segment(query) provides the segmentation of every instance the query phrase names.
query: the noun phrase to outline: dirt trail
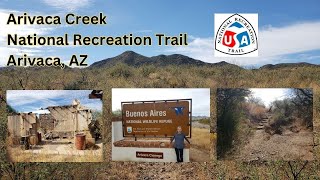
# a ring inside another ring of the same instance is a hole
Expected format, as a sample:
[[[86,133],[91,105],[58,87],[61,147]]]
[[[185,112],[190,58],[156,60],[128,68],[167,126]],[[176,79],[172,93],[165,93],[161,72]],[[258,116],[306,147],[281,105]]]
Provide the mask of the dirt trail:
[[[158,179],[164,179],[162,180],[169,179],[208,179],[207,174],[199,173],[194,173],[197,172],[203,171],[203,165],[195,163],[141,163],[137,164],[137,171],[138,169],[137,179],[147,180]]]
[[[260,122],[252,136],[249,139],[249,143],[247,144],[240,150],[239,159],[247,161],[260,160],[291,160],[295,159],[308,160],[313,160],[313,135],[312,131],[306,130],[301,130],[297,133],[292,132],[289,130],[285,130],[282,135],[277,134],[271,135],[265,132],[264,127],[268,125],[272,115],[268,113],[265,118]]]
[[[208,151],[202,150],[196,147],[191,146],[190,151],[190,162],[206,162],[210,161],[210,156]]]

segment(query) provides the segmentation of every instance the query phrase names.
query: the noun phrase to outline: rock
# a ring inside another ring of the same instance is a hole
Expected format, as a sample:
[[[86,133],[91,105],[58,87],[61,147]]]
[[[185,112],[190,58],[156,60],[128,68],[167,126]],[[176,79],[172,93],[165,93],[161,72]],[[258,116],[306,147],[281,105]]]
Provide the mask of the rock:
[[[288,129],[291,129],[289,130],[295,133],[297,133],[301,130],[296,126],[295,125],[293,126],[292,126]]]
[[[276,129],[274,133],[277,134],[281,135],[282,134],[282,130],[280,129]]]
[[[257,126],[256,129],[259,130],[264,129],[264,126]]]
[[[270,140],[270,135],[266,134],[268,135],[265,135],[264,140],[266,141]]]
[[[159,171],[162,173],[166,171],[165,168],[163,168]]]

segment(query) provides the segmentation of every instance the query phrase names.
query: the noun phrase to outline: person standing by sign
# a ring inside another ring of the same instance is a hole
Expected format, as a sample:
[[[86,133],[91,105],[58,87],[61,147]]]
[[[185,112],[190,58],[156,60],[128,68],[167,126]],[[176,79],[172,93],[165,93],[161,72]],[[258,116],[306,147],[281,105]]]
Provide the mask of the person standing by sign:
[[[184,144],[184,140],[186,140],[190,145],[190,141],[187,139],[185,135],[182,131],[181,125],[177,127],[177,131],[176,133],[172,138],[170,143],[172,143],[174,140],[174,146],[177,158],[177,162],[183,162],[183,156]]]

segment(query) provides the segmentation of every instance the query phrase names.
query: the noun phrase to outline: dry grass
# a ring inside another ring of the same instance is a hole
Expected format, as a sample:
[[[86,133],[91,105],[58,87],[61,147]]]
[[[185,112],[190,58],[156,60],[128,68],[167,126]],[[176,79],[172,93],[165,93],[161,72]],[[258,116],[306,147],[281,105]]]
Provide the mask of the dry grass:
[[[208,151],[210,151],[210,133],[209,129],[199,128],[192,128],[192,138],[190,139],[191,145],[197,147],[198,149],[202,149]]]
[[[44,151],[47,151],[42,149],[42,153],[40,153],[36,154],[31,152],[27,152],[23,150],[18,146],[14,147],[8,147],[7,150],[10,162],[102,162],[103,158],[102,153],[99,155],[94,154],[92,150],[87,150],[86,155],[75,155],[55,154],[50,154]]]

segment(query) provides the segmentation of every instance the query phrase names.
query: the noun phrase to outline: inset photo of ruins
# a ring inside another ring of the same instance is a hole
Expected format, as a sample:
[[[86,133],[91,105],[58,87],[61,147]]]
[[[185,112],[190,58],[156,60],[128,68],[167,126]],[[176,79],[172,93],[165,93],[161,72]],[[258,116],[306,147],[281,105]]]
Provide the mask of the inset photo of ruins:
[[[8,127],[7,146],[8,157],[11,162],[99,162],[103,161],[102,150],[103,147],[101,133],[102,127],[102,91],[94,90],[7,90]]]
[[[284,161],[297,160],[314,160],[314,148],[315,144],[313,140],[313,93],[312,89],[283,88],[252,88],[248,89],[218,89],[217,94],[217,129],[218,133],[217,144],[217,153],[218,159],[231,160],[252,161],[286,160]]]

